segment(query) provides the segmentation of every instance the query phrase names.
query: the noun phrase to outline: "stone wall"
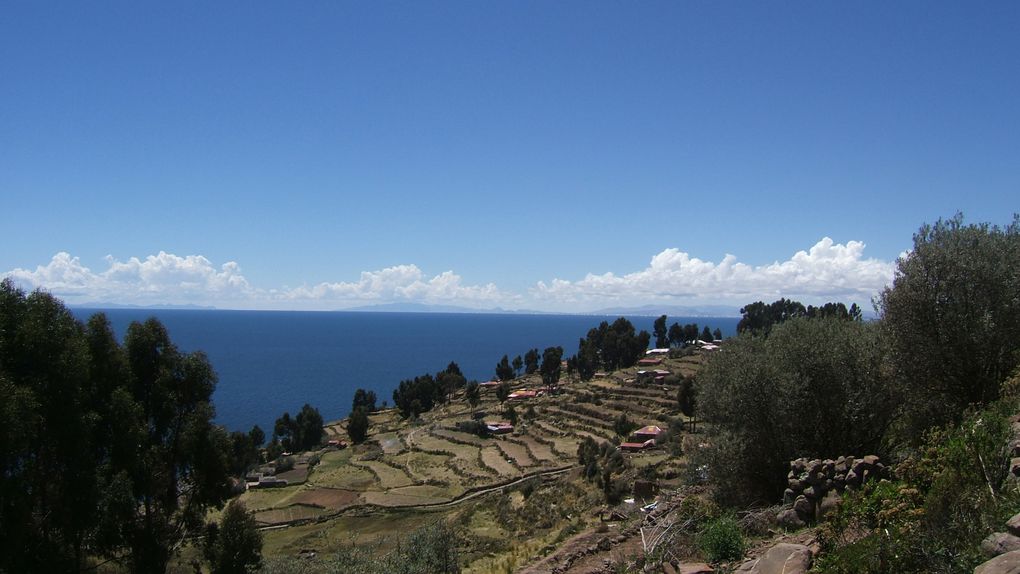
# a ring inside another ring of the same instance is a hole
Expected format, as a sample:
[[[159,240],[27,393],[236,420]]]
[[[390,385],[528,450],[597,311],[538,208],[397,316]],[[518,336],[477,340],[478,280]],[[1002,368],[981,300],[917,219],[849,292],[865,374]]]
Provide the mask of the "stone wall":
[[[837,505],[843,492],[856,489],[869,480],[889,478],[889,470],[877,456],[870,455],[862,458],[847,456],[823,460],[802,458],[791,461],[788,477],[788,487],[784,493],[784,504],[793,506],[780,512],[777,516],[779,524],[788,528],[798,528],[821,519]]]

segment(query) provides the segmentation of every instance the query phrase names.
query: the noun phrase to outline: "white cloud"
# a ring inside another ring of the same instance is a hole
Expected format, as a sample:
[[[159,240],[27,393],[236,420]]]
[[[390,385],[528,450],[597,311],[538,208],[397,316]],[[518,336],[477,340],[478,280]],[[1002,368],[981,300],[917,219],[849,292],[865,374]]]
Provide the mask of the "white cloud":
[[[301,287],[281,292],[278,297],[285,299],[348,302],[381,302],[405,301],[431,303],[441,303],[474,306],[483,304],[493,306],[515,300],[516,296],[501,291],[492,283],[484,285],[464,285],[460,276],[449,270],[429,279],[416,265],[400,265],[376,271],[362,272],[359,280],[355,282],[325,282],[309,287]]]
[[[863,257],[864,244],[855,240],[838,245],[826,236],[808,250],[795,253],[789,260],[756,267],[739,262],[735,256],[728,254],[718,263],[701,260],[675,248],[667,249],[652,257],[650,264],[644,270],[620,276],[610,272],[600,275],[589,274],[579,281],[555,279],[548,283],[540,282],[532,290],[532,296],[541,301],[556,302],[574,307],[590,304],[641,304],[661,302],[682,303],[745,303],[752,300],[784,297],[799,298],[809,302],[831,300],[866,303],[893,279],[894,263]]]
[[[72,303],[105,302],[143,304],[166,303],[193,303],[235,308],[331,309],[374,303],[405,302],[458,305],[477,308],[530,308],[555,311],[588,311],[607,306],[657,304],[727,304],[737,306],[759,299],[770,300],[787,296],[810,304],[833,300],[867,305],[871,298],[892,281],[895,263],[864,257],[864,243],[855,240],[839,245],[826,236],[808,250],[795,253],[788,260],[760,266],[751,266],[728,254],[719,262],[704,261],[676,248],[666,249],[652,257],[646,268],[630,274],[590,274],[576,281],[557,279],[539,282],[525,295],[502,291],[493,283],[472,286],[451,270],[431,277],[413,264],[362,272],[356,281],[325,282],[293,288],[268,289],[252,287],[235,261],[217,266],[202,255],[179,256],[163,252],[140,259],[134,256],[122,262],[108,255],[105,270],[96,272],[83,265],[79,258],[62,251],[34,270],[16,269],[5,274],[26,288],[41,287]]]
[[[254,293],[236,262],[228,262],[217,268],[207,259],[200,255],[179,256],[161,251],[158,255],[151,255],[142,260],[134,257],[122,262],[110,256],[106,256],[107,270],[96,273],[82,264],[79,258],[64,252],[56,253],[48,264],[38,266],[34,271],[18,268],[6,274],[22,285],[31,288],[41,287],[72,302],[105,301],[128,303],[199,302],[212,298],[218,300],[244,298]]]

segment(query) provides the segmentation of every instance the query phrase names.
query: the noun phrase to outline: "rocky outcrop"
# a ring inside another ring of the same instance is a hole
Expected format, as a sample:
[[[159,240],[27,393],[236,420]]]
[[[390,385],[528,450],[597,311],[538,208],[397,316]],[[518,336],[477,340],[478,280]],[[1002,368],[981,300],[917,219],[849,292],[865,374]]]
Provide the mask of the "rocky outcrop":
[[[743,574],[804,574],[808,572],[811,566],[813,557],[810,549],[806,546],[798,544],[780,543],[770,548],[764,555],[759,558],[743,563],[735,572]]]
[[[1005,553],[978,566],[974,570],[974,574],[1020,574],[1020,550]]]
[[[777,522],[786,528],[797,528],[823,518],[838,506],[841,494],[846,490],[859,489],[866,481],[890,477],[890,471],[880,460],[878,456],[869,455],[862,458],[847,456],[825,460],[801,458],[791,461],[788,476],[788,487],[784,493],[784,504],[791,505],[796,517],[786,509],[777,514]]]

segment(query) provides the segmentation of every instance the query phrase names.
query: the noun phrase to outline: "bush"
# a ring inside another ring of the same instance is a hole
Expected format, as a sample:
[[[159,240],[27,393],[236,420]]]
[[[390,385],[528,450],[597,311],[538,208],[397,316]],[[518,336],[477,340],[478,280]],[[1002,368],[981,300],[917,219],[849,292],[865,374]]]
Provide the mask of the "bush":
[[[275,467],[275,471],[277,474],[285,472],[293,469],[295,464],[295,459],[292,455],[279,458],[276,462]]]
[[[711,562],[731,561],[740,559],[743,555],[745,548],[744,537],[736,521],[729,517],[722,517],[709,522],[699,535],[699,546]]]

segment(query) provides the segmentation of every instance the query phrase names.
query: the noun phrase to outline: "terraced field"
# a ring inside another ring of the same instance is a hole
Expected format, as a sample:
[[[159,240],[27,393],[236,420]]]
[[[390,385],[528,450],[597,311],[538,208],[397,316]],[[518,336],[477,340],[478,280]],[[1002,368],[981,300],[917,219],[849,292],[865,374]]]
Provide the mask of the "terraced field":
[[[331,516],[350,507],[406,508],[455,501],[467,493],[485,489],[545,471],[575,465],[578,444],[587,436],[597,441],[622,442],[613,429],[615,418],[624,413],[636,424],[667,426],[669,417],[676,416],[676,387],[623,382],[636,377],[634,368],[588,382],[562,380],[559,393],[537,397],[515,405],[518,416],[528,410],[528,418],[518,422],[516,431],[506,436],[482,437],[459,430],[457,424],[471,420],[473,412],[487,412],[486,421],[496,421],[504,411],[492,392],[483,392],[481,404],[472,409],[459,395],[450,403],[425,414],[414,425],[400,419],[395,409],[372,413],[368,442],[341,450],[329,449],[319,452],[318,464],[312,467],[305,484],[244,493],[243,498],[262,524],[281,524]],[[635,467],[655,464],[667,458],[663,451],[630,455]],[[326,425],[326,440],[348,440],[345,420]],[[663,367],[676,371],[695,369],[699,358],[664,363]],[[513,388],[537,388],[540,383],[535,375],[517,380]],[[301,472],[290,474],[299,481]]]

